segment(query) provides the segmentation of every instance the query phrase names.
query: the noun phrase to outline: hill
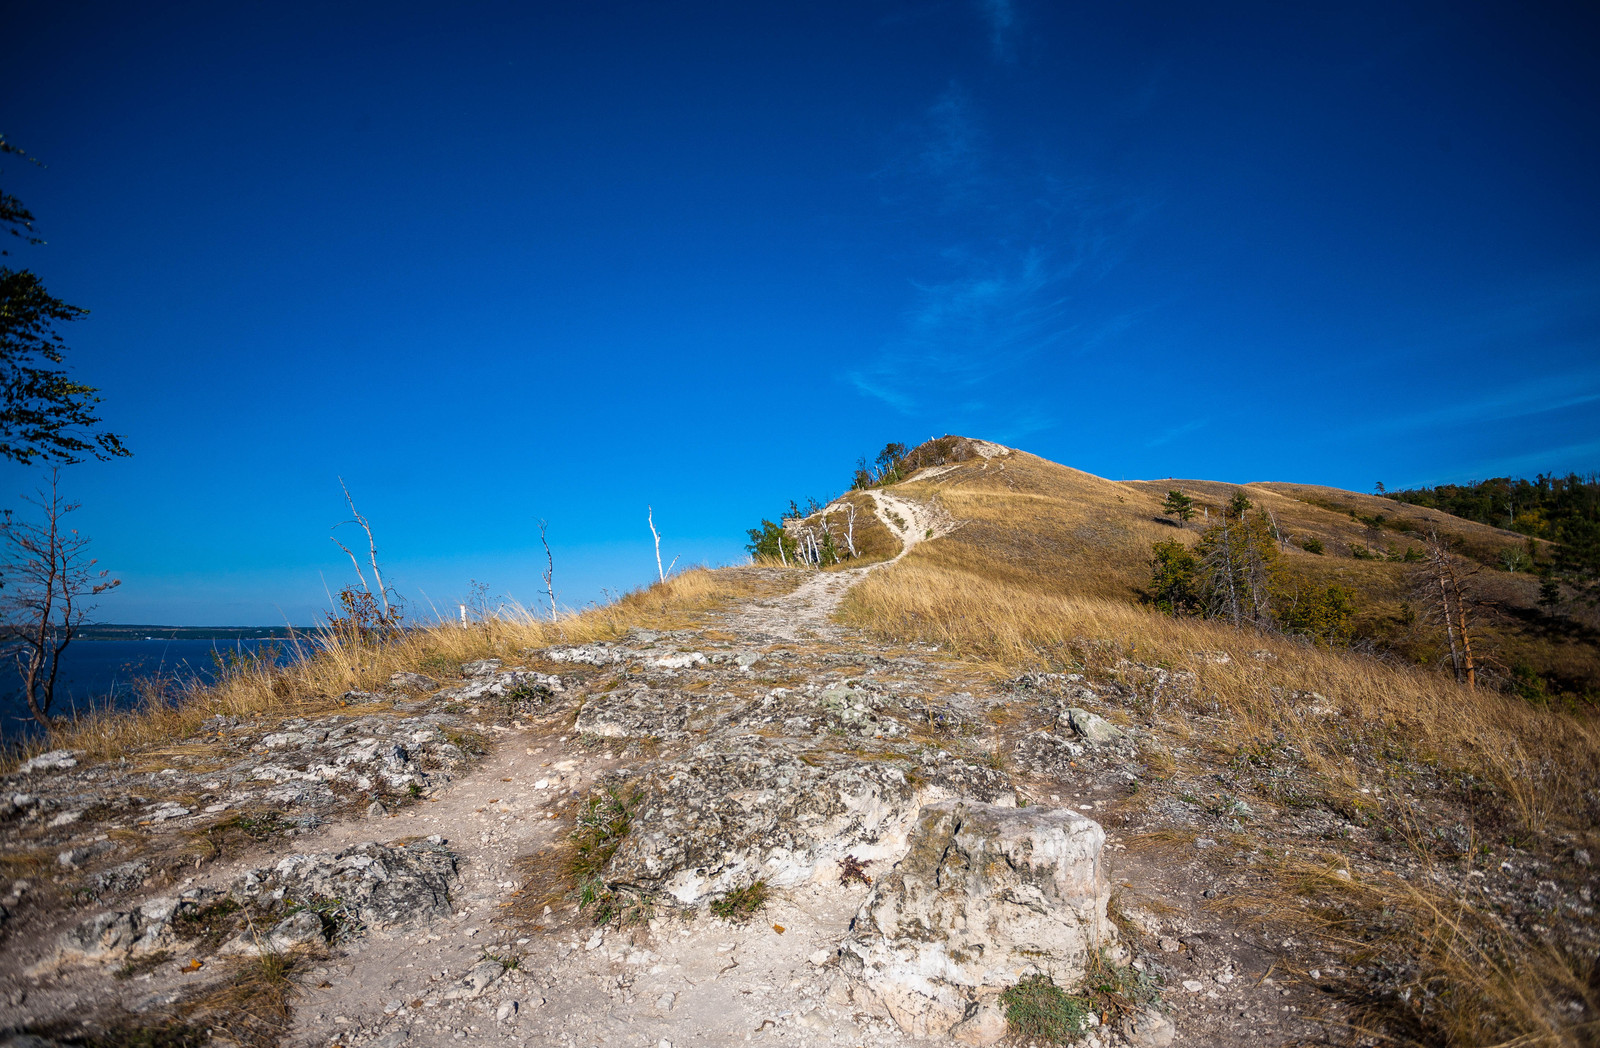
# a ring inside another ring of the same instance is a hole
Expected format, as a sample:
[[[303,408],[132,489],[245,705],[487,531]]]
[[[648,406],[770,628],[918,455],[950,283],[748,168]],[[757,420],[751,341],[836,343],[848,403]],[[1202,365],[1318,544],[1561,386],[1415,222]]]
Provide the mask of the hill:
[[[18,754],[5,765],[0,852],[11,888],[0,901],[0,1035],[24,1044],[329,1044],[373,1048],[412,1044],[1069,1044],[1100,1048],[1267,1044],[1585,1045],[1600,1013],[1595,854],[1600,844],[1600,726],[1585,701],[1531,701],[1490,667],[1475,686],[1409,654],[1381,601],[1411,599],[1405,573],[1443,565],[1461,577],[1522,539],[1423,509],[1399,531],[1367,496],[1284,485],[1109,481],[988,442],[952,437],[892,453],[843,497],[752,529],[761,564],[688,572],[559,622],[509,617],[388,634],[335,624],[314,657],[286,666],[246,662],[174,705],[59,724],[46,750]],[[1356,644],[1294,610],[1337,585],[1352,594]],[[1157,598],[1192,551],[1193,600]],[[1161,511],[1180,488],[1199,510],[1185,523]],[[1229,606],[1219,578],[1262,593]],[[1426,530],[1432,559],[1404,558]]]

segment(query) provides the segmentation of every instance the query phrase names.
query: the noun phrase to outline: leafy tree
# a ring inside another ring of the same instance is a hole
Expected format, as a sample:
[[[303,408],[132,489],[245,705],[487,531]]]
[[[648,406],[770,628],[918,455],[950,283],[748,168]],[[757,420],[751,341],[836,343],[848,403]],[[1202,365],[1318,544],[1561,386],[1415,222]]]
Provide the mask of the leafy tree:
[[[1353,634],[1356,606],[1353,592],[1344,586],[1330,585],[1322,588],[1314,588],[1304,594],[1296,594],[1289,600],[1280,617],[1280,623],[1285,632],[1302,635],[1327,644],[1347,644]]]
[[[1541,473],[1533,480],[1500,477],[1464,485],[1450,485],[1389,492],[1388,497],[1397,501],[1441,510],[1456,516],[1556,543],[1552,568],[1557,578],[1588,604],[1600,603],[1600,472],[1583,475],[1571,473],[1564,477]]]
[[[797,544],[794,538],[786,533],[782,525],[763,518],[760,527],[746,530],[750,541],[745,547],[752,556],[758,558],[764,557],[791,562],[795,559]]]
[[[51,296],[31,270],[0,267],[0,458],[26,465],[41,461],[62,465],[81,461],[85,454],[101,460],[130,455],[119,436],[100,427],[95,388],[73,380],[62,366],[68,348],[56,326],[79,318],[88,312]],[[33,215],[14,197],[0,191],[0,222],[12,235],[34,245],[43,242],[33,234]],[[26,155],[0,137],[0,154]]]
[[[1147,601],[1170,615],[1200,612],[1203,606],[1198,590],[1197,576],[1200,565],[1192,551],[1180,541],[1167,540],[1152,544],[1151,575]]]

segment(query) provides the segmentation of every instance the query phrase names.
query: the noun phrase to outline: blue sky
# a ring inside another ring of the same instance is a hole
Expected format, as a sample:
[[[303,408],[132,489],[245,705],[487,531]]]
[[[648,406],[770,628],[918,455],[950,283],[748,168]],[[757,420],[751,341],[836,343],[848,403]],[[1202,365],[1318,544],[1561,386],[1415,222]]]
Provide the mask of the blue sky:
[[[1063,4],[1009,0],[848,4],[36,5],[8,10],[0,131],[49,165],[0,164],[0,182],[33,210],[48,245],[11,251],[58,295],[93,312],[67,330],[77,375],[103,390],[105,417],[136,455],[67,471],[81,526],[123,585],[99,610],[103,620],[199,623],[307,622],[352,575],[327,534],[344,515],[341,475],[375,527],[392,579],[417,609],[454,607],[473,578],[530,605],[540,596],[537,519],[548,519],[561,601],[573,607],[654,576],[645,506],[653,504],[668,558],[724,564],[742,557],[743,530],[795,498],[837,493],[858,455],[951,431],[999,440],[1108,477],[1182,476],[1392,486],[1600,467],[1600,91],[1592,7],[1527,4]],[[34,475],[8,468],[0,492],[27,491]]]

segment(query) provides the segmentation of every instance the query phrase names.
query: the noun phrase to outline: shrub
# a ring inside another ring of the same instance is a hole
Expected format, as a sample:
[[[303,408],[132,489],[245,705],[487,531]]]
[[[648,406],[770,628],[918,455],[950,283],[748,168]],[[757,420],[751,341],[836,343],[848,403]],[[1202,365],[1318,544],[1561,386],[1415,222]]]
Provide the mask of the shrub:
[[[1082,1001],[1059,988],[1047,974],[1029,975],[1005,991],[1000,997],[1010,1030],[1018,1041],[1039,1041],[1055,1044],[1069,1043],[1079,1039],[1088,1013]]]
[[[730,921],[742,922],[764,908],[769,898],[769,892],[764,880],[757,880],[747,887],[736,889],[727,893],[710,904],[710,910],[715,915]]]
[[[1302,549],[1307,552],[1316,555],[1324,555],[1324,545],[1319,538],[1312,536],[1305,539],[1302,544]]]
[[[1196,576],[1199,566],[1197,559],[1187,546],[1175,539],[1152,544],[1152,570],[1147,600],[1161,610],[1172,615],[1198,611],[1202,605],[1197,590]]]

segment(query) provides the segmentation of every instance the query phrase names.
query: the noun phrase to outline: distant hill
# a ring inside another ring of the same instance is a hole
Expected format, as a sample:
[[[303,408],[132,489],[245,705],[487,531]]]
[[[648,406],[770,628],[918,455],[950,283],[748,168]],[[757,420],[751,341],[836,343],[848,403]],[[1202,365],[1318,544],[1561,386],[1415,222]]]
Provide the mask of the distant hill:
[[[1154,545],[1174,540],[1193,550],[1238,492],[1252,504],[1247,514],[1272,533],[1280,593],[1308,594],[1339,586],[1350,602],[1349,645],[1420,665],[1436,667],[1447,660],[1449,636],[1427,621],[1426,588],[1419,594],[1419,570],[1431,532],[1462,559],[1482,681],[1538,700],[1595,701],[1600,698],[1600,613],[1568,592],[1559,605],[1541,604],[1540,568],[1561,558],[1561,544],[1452,515],[1439,508],[1329,487],[1291,482],[1234,483],[1196,479],[1113,481],[990,442],[949,435],[879,462],[884,489],[935,505],[951,518],[953,528],[942,541],[918,547],[911,560],[1040,593],[1134,603],[1149,599]],[[1171,490],[1192,498],[1194,518],[1182,525],[1162,508]],[[863,495],[857,490],[826,507],[828,532],[838,532],[841,507]],[[893,548],[868,525],[864,529],[870,549]],[[793,522],[818,527],[823,514],[815,512]]]

